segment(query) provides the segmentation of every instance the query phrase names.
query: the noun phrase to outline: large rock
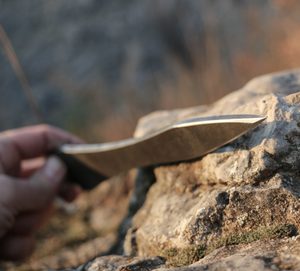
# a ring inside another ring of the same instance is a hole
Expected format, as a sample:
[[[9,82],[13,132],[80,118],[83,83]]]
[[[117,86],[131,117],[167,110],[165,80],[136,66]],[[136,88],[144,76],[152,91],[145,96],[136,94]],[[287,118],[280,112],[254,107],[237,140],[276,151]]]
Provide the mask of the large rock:
[[[269,75],[251,81],[242,89],[227,96],[204,110],[201,106],[198,111],[189,109],[180,111],[156,113],[141,120],[136,134],[141,135],[156,129],[159,117],[172,120],[188,116],[243,113],[263,115],[267,117],[266,121],[254,130],[230,144],[194,162],[155,168],[156,182],[148,193],[146,203],[134,218],[133,228],[136,247],[127,246],[127,252],[143,256],[150,255],[165,256],[173,265],[186,265],[204,256],[215,249],[225,245],[245,243],[272,237],[295,235],[300,224],[299,180],[300,160],[300,106],[300,71],[295,71],[290,73]],[[193,252],[197,247],[197,253]]]
[[[110,264],[103,258],[94,259],[85,270],[98,271],[109,265],[111,270],[198,270],[246,270],[294,270],[300,270],[300,244],[298,236],[300,222],[300,91],[300,70],[268,75],[253,80],[243,88],[206,107],[198,107],[181,110],[157,112],[142,118],[134,135],[141,136],[154,131],[171,122],[190,116],[202,116],[220,114],[259,114],[267,117],[266,121],[256,128],[240,138],[216,151],[194,161],[158,167],[154,170],[156,181],[148,191],[145,202],[133,218],[130,228],[127,232],[124,248],[127,256],[122,257],[122,267],[118,263],[113,268],[109,257]],[[147,265],[140,264],[138,269],[131,266],[132,259],[139,263],[147,261]],[[137,198],[145,196],[136,193],[132,196]],[[139,183],[144,180],[139,177]]]

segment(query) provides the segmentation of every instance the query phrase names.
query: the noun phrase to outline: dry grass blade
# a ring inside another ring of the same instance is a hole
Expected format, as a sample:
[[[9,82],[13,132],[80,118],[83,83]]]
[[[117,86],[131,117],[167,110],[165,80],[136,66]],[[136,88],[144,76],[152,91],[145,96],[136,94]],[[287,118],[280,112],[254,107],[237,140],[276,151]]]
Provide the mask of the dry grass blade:
[[[23,91],[27,99],[31,109],[38,122],[43,122],[43,119],[42,114],[37,103],[33,94],[32,89],[28,81],[24,71],[22,67],[14,49],[11,42],[2,25],[0,23],[0,41],[2,45],[3,49],[3,50],[11,65],[21,85]]]

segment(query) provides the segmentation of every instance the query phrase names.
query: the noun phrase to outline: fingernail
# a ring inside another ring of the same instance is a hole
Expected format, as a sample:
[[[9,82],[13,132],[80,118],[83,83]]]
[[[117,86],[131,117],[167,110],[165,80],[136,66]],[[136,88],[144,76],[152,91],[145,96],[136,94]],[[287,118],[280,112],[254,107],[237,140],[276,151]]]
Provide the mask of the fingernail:
[[[54,182],[60,182],[64,176],[66,172],[66,168],[62,161],[56,157],[53,156],[49,158],[44,168],[44,173],[49,181]]]

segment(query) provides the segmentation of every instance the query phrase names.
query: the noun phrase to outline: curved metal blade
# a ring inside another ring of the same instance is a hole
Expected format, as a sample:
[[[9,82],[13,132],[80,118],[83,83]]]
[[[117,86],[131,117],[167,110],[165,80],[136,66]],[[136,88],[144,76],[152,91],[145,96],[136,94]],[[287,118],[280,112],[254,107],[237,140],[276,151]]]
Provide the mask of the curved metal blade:
[[[204,155],[230,142],[254,128],[263,121],[265,117],[254,115],[225,115],[200,118],[192,118],[181,121],[145,137],[137,138],[132,138],[115,142],[97,144],[63,145],[60,150],[63,155],[64,160],[68,159],[80,161],[86,168],[86,172],[89,168],[96,172],[101,173],[101,178],[109,177],[132,168],[137,167],[168,163],[193,159]],[[77,173],[79,164],[77,161]]]

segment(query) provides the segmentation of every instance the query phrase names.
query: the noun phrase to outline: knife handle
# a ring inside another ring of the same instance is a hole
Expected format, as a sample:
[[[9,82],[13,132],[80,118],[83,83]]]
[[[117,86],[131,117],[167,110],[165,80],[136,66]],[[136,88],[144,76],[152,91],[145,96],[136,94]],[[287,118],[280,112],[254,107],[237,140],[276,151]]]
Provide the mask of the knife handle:
[[[67,168],[67,180],[73,183],[75,183],[79,185],[82,189],[86,190],[90,190],[97,186],[99,183],[107,179],[108,179],[108,177],[101,174],[96,171],[85,165],[77,159],[71,156],[65,154],[59,151],[55,151],[50,154],[58,156],[65,164]]]

